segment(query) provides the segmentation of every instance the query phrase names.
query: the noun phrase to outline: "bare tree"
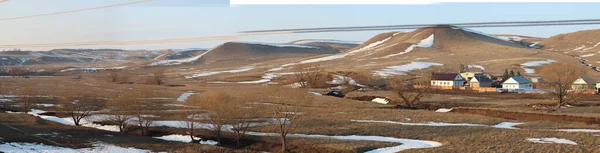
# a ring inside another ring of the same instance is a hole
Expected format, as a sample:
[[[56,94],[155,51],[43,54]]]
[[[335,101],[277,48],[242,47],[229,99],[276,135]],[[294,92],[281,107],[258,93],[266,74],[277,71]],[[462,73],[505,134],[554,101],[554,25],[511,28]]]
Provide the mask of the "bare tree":
[[[232,132],[238,148],[242,147],[242,140],[246,135],[246,134],[251,128],[253,124],[254,118],[255,120],[258,116],[257,114],[258,110],[251,108],[243,108],[238,106],[239,105],[230,105],[231,107],[226,107],[228,108],[227,112],[231,117],[229,123],[232,127],[231,132]],[[254,99],[252,98],[256,96],[256,94],[250,92],[248,93],[243,95],[235,101],[237,102],[241,102],[243,100]],[[239,107],[234,107],[232,106],[237,106]]]
[[[118,126],[121,133],[125,132],[129,124],[129,123],[133,118],[133,116],[129,114],[131,112],[129,112],[132,106],[132,100],[136,100],[131,98],[133,97],[137,97],[135,91],[131,91],[129,90],[121,93],[119,95],[112,99],[108,102],[108,106],[112,113],[106,118],[110,123]]]
[[[149,113],[150,115],[152,105],[151,100],[154,96],[154,92],[151,87],[145,86],[144,86],[137,88],[137,91],[129,98],[132,99],[132,108],[131,110],[137,124],[141,129],[141,135],[147,135],[149,131],[149,129],[152,124],[154,120],[152,116],[148,116]]]
[[[210,130],[214,133],[217,138],[218,145],[220,145],[222,135],[223,127],[228,121],[231,117],[230,107],[236,107],[228,105],[235,99],[226,93],[222,91],[210,91],[202,94],[201,95],[203,99],[200,103],[200,107],[209,111],[208,118],[211,124]]]
[[[60,102],[62,112],[73,119],[75,126],[80,126],[82,120],[92,115],[92,111],[96,109],[94,102],[97,100],[95,96],[90,93],[86,93],[81,91],[68,91],[70,92],[65,92],[59,102]]]
[[[23,68],[25,67],[20,67],[14,66],[13,68],[12,66],[9,72],[9,75],[13,77],[13,78],[16,77],[23,77],[27,75],[27,69]]]
[[[200,141],[196,139],[195,134],[196,129],[199,127],[199,123],[197,121],[205,118],[201,111],[200,111],[196,109],[188,109],[183,117],[185,120],[181,121],[180,124],[181,126],[185,127],[185,133],[189,135],[190,137],[191,143],[196,143]],[[201,101],[201,98],[196,94],[190,96],[187,101],[187,105],[196,108],[198,107]]]
[[[356,83],[363,85],[373,87],[386,85],[384,84],[386,83],[382,77],[378,75],[374,75],[371,71],[354,71],[347,76],[351,77]]]
[[[391,90],[399,96],[404,104],[409,107],[414,107],[420,103],[422,98],[426,96],[430,92],[431,88],[429,80],[431,80],[427,77],[417,78],[413,78],[400,76],[389,81],[388,85]]]
[[[28,111],[34,107],[35,105],[39,103],[42,97],[42,95],[38,95],[38,91],[31,87],[21,87],[17,89],[17,103],[19,103],[20,109],[23,111]]]
[[[148,77],[146,81],[147,84],[162,85],[165,83],[165,79],[164,70],[160,69],[152,72],[151,76]]]
[[[118,72],[116,71],[109,71],[108,76],[108,78],[110,82],[115,82],[113,83],[119,82],[119,77],[120,77]]]
[[[294,79],[299,83],[301,88],[312,87],[318,87],[323,83],[325,82],[324,77],[325,79],[324,71],[319,65],[313,64],[300,64],[295,66]]]
[[[570,103],[576,102],[578,95],[572,94],[571,90],[573,82],[586,74],[586,70],[576,65],[570,65],[559,63],[554,63],[544,67],[540,70],[540,74],[544,79],[543,85],[551,96],[557,99],[556,107],[559,108],[564,105]]]
[[[279,134],[283,152],[287,152],[287,136],[292,130],[296,128],[297,122],[299,118],[299,113],[297,107],[289,106],[290,105],[305,105],[308,103],[312,102],[312,97],[307,94],[307,90],[298,89],[278,88],[272,88],[266,96],[267,100],[278,104],[273,106],[273,111],[272,116],[276,121],[276,129]]]

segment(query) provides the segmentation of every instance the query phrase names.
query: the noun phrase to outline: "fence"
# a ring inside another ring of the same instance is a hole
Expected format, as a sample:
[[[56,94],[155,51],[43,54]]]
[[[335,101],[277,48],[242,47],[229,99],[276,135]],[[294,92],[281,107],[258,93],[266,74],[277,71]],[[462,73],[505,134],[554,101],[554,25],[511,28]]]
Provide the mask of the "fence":
[[[452,86],[431,86],[429,87],[433,89],[452,90],[466,90],[484,92],[499,92],[503,90],[510,92],[529,93],[542,93],[545,91],[541,89],[506,89],[491,87],[472,87]],[[571,91],[569,92],[584,94],[597,94],[597,90],[587,89],[589,90],[585,90]],[[421,85],[415,85],[412,87],[417,88],[424,88],[427,86]]]
[[[496,92],[497,90],[497,88],[491,87],[472,87],[454,86],[430,86],[430,88],[435,89],[452,90],[470,90],[484,92]],[[421,85],[414,85],[414,88],[423,88],[427,86]]]

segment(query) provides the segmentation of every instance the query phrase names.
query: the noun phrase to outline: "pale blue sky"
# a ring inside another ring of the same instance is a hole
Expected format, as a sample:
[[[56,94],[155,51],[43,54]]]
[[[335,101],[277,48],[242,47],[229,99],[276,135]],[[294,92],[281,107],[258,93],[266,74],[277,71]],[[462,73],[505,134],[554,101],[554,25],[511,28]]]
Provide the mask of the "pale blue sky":
[[[53,43],[116,40],[144,40],[231,35],[239,31],[252,30],[341,26],[357,26],[472,22],[501,21],[558,20],[600,18],[600,3],[449,3],[426,5],[247,5],[231,7],[223,4],[223,0],[157,0],[150,2],[125,6],[50,16],[4,21],[0,21],[0,45]],[[0,19],[14,17],[62,11],[93,7],[135,1],[133,0],[51,0],[10,0],[0,4]],[[256,36],[227,41],[287,42],[300,39],[334,39],[363,41],[382,31],[369,31],[367,32],[346,32]],[[516,34],[546,37],[558,34],[588,29],[600,29],[600,25],[584,25],[580,26],[521,27],[503,28],[480,28],[475,30],[491,33]],[[228,40],[218,41],[178,43],[142,45],[106,46],[62,47],[60,48],[105,48],[144,49],[177,48],[211,48]]]

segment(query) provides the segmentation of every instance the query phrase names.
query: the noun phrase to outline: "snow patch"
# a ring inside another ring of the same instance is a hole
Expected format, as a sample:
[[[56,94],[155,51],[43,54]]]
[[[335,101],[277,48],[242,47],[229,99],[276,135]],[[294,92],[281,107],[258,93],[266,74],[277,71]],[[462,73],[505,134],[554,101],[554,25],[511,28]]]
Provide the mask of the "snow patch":
[[[169,141],[184,142],[188,143],[192,141],[191,137],[188,135],[181,135],[176,134],[172,135],[167,135],[159,137],[152,137],[154,138]],[[199,142],[200,144],[213,145],[213,146],[218,144],[218,142],[211,140],[207,140],[205,141],[201,141]],[[199,140],[201,140],[202,139],[198,137],[194,137],[194,139]]]
[[[583,46],[577,47],[572,50],[573,51],[581,50],[585,48],[586,47],[584,44]]]
[[[318,39],[309,39],[307,40],[303,40],[295,42],[293,43],[296,44],[300,44],[317,43],[327,43],[344,44],[353,44],[357,45],[362,43],[363,42],[355,41],[350,41],[336,40]]]
[[[371,102],[374,102],[382,104],[388,104],[389,102],[389,101],[383,98],[375,98],[371,100],[373,101]]]
[[[387,121],[369,120],[350,120],[354,122],[369,123],[382,123],[397,124],[401,125],[418,126],[433,126],[437,127],[450,126],[485,126],[487,125],[478,124],[460,123],[452,123],[436,122],[418,123],[409,123],[403,122]]]
[[[53,107],[56,105],[54,104],[36,104],[37,106],[48,107]]]
[[[237,73],[249,71],[255,68],[251,67],[244,67],[242,68],[230,70],[220,71],[210,72],[206,72],[195,74],[190,76],[186,76],[184,77],[189,79],[192,78],[208,76],[213,75],[224,73]]]
[[[316,96],[322,96],[322,94],[317,92],[309,92],[312,94]]]
[[[590,57],[596,55],[592,53],[593,54],[587,54],[579,56],[583,58],[586,57]]]
[[[531,142],[538,143],[555,143],[562,144],[579,145],[575,142],[570,140],[559,138],[527,138],[526,140]]]
[[[344,55],[332,55],[330,56],[329,56],[318,58],[306,60],[299,62],[303,64],[312,63],[326,61],[338,59],[343,58],[346,56]]]
[[[417,44],[414,44],[408,47],[404,52],[400,52],[395,54],[391,54],[384,57],[385,58],[389,58],[395,56],[402,55],[411,52],[415,47],[428,48],[432,47],[434,44],[434,34],[431,34],[430,36],[422,40]]]
[[[126,68],[126,66],[122,66],[120,67],[116,67],[100,68],[70,68],[63,70],[59,71],[61,72],[76,71],[96,71],[113,70],[118,70]]]
[[[515,43],[513,42],[503,38],[492,35],[478,31],[467,28],[451,27],[454,29],[461,29],[468,32],[477,34],[485,36],[499,40],[501,40],[506,42]]]
[[[472,64],[467,66],[469,67],[467,68],[478,68],[482,70],[486,70],[484,69],[486,68],[480,65],[476,65]]]
[[[177,98],[178,103],[179,102],[185,102],[188,98],[190,96],[196,93],[192,92],[188,92],[190,91],[183,93]]]
[[[181,64],[193,62],[197,60],[206,54],[212,51],[212,49],[211,49],[199,55],[185,59],[181,59],[167,60],[161,60],[150,64],[150,66],[165,65],[179,65]]]
[[[321,47],[313,46],[302,45],[292,44],[282,44],[268,43],[252,42],[236,42],[238,43],[253,44],[257,45],[261,45],[277,47],[285,48],[286,47],[301,48],[314,49],[318,49]]]
[[[443,113],[450,112],[454,109],[452,108],[441,108],[437,110],[434,112],[439,112]]]
[[[535,67],[544,65],[552,63],[556,61],[554,60],[546,59],[548,60],[532,61],[526,62],[522,64],[521,63],[521,67],[526,71],[524,72],[530,74],[535,73],[535,70],[531,68],[527,68],[530,67]]]
[[[600,133],[600,129],[559,129],[556,131],[571,132],[577,132],[592,133]]]
[[[347,54],[353,54],[376,47],[380,45],[394,37],[395,35],[392,36],[387,38],[376,42],[374,42],[359,49],[348,52]]]
[[[408,72],[413,70],[417,70],[424,69],[428,68],[432,66],[442,66],[444,65],[439,63],[425,62],[411,62],[411,63],[403,65],[394,66],[390,66],[380,70],[373,71],[375,75],[376,74],[381,76],[400,75],[405,75],[407,71]]]
[[[230,83],[247,84],[259,84],[268,83],[273,79],[280,76],[285,75],[291,75],[296,73],[294,72],[289,72],[285,73],[265,73],[261,78],[263,79],[251,81],[232,82],[222,82],[224,81],[208,82],[211,83]]]
[[[516,128],[513,126],[519,125],[524,123],[510,122],[502,122],[500,123],[491,127],[495,128],[508,129],[518,129],[520,128]]]

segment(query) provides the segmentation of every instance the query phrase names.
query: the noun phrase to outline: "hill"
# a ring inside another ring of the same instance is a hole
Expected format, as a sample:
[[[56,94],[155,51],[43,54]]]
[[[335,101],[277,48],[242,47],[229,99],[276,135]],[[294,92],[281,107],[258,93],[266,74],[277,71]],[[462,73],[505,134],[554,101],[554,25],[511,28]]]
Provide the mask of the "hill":
[[[258,61],[273,60],[285,58],[307,57],[324,54],[333,54],[338,53],[345,48],[350,48],[351,44],[337,44],[325,42],[308,41],[298,41],[285,44],[265,43],[243,42],[227,42],[196,56],[182,59],[172,60],[159,60],[149,65],[177,65],[185,63],[209,63],[233,61],[239,62],[240,61],[247,61],[246,63],[252,63],[252,61]]]
[[[315,57],[294,63],[319,63],[319,65],[327,65],[332,71],[341,70],[349,70],[372,71],[379,74],[405,74],[414,70],[422,70],[432,68],[442,68],[435,71],[443,71],[447,70],[456,71],[461,64],[470,67],[470,71],[485,71],[494,74],[501,74],[506,69],[524,72],[529,72],[524,75],[536,75],[534,70],[540,68],[544,65],[528,66],[526,62],[548,61],[578,64],[578,59],[558,53],[546,52],[540,49],[531,48],[529,44],[523,42],[523,40],[539,41],[541,38],[521,36],[519,40],[504,38],[508,35],[497,36],[462,27],[443,25],[417,29],[410,32],[389,32],[378,34],[359,46],[338,54]],[[293,65],[292,62],[285,66]],[[516,38],[516,34],[510,37]]]

